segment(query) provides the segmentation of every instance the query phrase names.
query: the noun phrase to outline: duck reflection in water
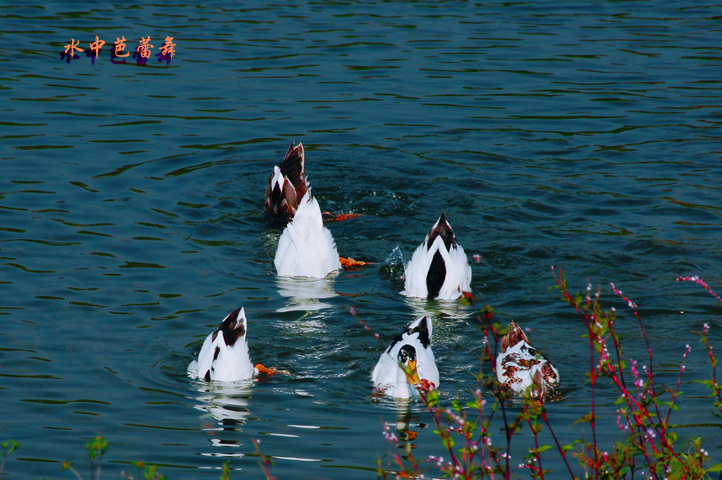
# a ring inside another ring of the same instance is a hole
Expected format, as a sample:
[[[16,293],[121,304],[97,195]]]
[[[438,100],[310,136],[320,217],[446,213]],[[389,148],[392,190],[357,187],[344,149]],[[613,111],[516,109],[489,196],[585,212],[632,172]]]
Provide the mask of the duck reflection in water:
[[[211,445],[219,447],[240,447],[237,432],[241,431],[250,414],[249,406],[252,394],[253,381],[240,381],[224,383],[217,382],[198,384],[199,395],[194,399],[199,402],[193,407],[205,413],[200,415],[202,429],[208,433]],[[222,456],[243,456],[242,452],[236,453],[223,453]],[[216,453],[212,455],[220,455]]]
[[[473,310],[466,304],[456,300],[452,301],[444,300],[429,300],[420,298],[406,297],[404,302],[411,308],[414,317],[428,316],[440,321],[440,325],[452,321],[465,321],[473,314]]]
[[[312,311],[324,309],[330,307],[330,304],[320,301],[322,299],[331,298],[337,295],[333,290],[335,275],[324,278],[277,277],[277,286],[280,295],[288,299],[287,305],[276,310],[279,312],[298,311]]]
[[[252,394],[252,382],[238,382],[234,384],[223,385],[219,384],[207,385],[199,388],[199,394],[196,398],[200,403],[193,407],[207,413],[217,421],[224,426],[240,426],[244,424],[250,413],[249,405]]]
[[[412,428],[421,429],[426,428],[428,424],[419,421],[421,416],[416,412],[412,412],[408,401],[396,399],[395,402],[397,407],[396,420],[394,425],[396,437],[399,442],[412,442],[417,438],[418,434],[418,430],[412,430]],[[385,423],[384,427],[385,431],[384,434],[388,440],[394,441],[388,432],[390,431],[390,423]],[[417,446],[412,443],[412,449]]]

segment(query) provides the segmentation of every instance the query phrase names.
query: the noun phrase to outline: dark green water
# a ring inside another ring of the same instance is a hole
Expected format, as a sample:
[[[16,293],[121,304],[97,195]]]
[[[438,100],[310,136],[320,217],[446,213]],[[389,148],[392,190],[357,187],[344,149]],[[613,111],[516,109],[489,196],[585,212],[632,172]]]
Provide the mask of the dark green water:
[[[722,436],[700,380],[709,378],[709,362],[694,333],[710,322],[713,345],[721,341],[720,304],[696,285],[675,283],[677,275],[699,275],[721,293],[722,197],[722,5],[692,6],[661,1],[562,3],[379,2],[209,3],[204,5],[53,2],[0,6],[0,173],[0,386],[3,401],[0,440],[14,439],[23,444],[4,468],[11,478],[67,478],[59,465],[68,458],[87,476],[83,443],[99,434],[111,441],[102,476],[115,479],[131,460],[158,463],[169,478],[218,478],[222,462],[230,458],[234,478],[262,478],[252,439],[276,462],[271,472],[279,478],[374,478],[376,460],[397,452],[382,436],[384,422],[396,422],[395,405],[371,398],[370,374],[382,348],[349,312],[351,306],[386,342],[424,311],[435,314],[434,344],[445,401],[474,389],[482,342],[472,311],[464,306],[410,302],[402,295],[400,255],[407,260],[443,210],[469,256],[474,255],[472,288],[503,324],[513,319],[529,330],[533,343],[553,359],[562,376],[562,397],[548,406],[550,418],[563,442],[590,435],[584,426],[571,424],[589,411],[588,356],[583,324],[552,290],[551,266],[564,267],[574,291],[601,283],[606,304],[618,309],[627,355],[645,363],[647,351],[632,314],[607,286],[610,281],[638,303],[654,353],[659,381],[675,383],[686,343],[692,346],[681,388],[687,394],[672,419],[681,425],[715,424],[681,429],[691,437],[701,436],[714,462],[721,462]],[[314,308],[276,277],[272,260],[279,231],[262,217],[264,184],[292,141],[305,143],[309,179],[324,211],[364,213],[361,218],[329,225],[342,254],[377,263],[326,282]],[[276,376],[245,389],[208,391],[185,374],[203,339],[225,315],[241,305],[247,309],[252,360],[289,369],[292,377]],[[133,50],[139,38],[150,36],[155,49],[147,65],[112,63],[110,45],[123,35]],[[422,407],[415,406],[411,417],[419,459],[444,452]],[[597,431],[603,446],[620,439],[613,403],[619,393],[606,386],[597,399],[607,417]],[[73,37],[86,49],[96,35],[108,42],[95,62],[83,54],[68,63],[60,54]],[[177,53],[169,64],[155,58],[166,36],[173,36]],[[512,447],[513,464],[520,463],[531,438],[523,434]],[[546,451],[545,467],[564,473],[560,457]]]

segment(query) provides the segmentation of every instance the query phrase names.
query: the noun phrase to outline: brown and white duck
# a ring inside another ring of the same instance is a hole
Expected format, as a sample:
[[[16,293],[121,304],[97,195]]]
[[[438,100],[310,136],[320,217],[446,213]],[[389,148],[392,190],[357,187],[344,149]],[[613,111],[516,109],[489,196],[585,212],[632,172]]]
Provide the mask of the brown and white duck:
[[[292,142],[280,166],[275,166],[269,178],[269,182],[265,192],[265,213],[289,221],[295,216],[300,201],[311,187],[307,180],[305,170],[305,156],[303,143],[296,145]]]
[[[497,355],[495,368],[497,378],[503,387],[515,394],[523,396],[529,395],[535,403],[541,404],[544,400],[559,384],[559,372],[552,362],[543,356],[531,345],[529,339],[520,327],[513,320],[509,326],[508,332],[501,338],[501,352]]]

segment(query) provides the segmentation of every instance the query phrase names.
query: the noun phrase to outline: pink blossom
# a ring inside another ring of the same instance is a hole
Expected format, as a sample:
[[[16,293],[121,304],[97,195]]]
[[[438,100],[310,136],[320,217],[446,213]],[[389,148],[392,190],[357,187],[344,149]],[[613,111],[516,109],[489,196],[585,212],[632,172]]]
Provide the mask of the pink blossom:
[[[696,283],[706,289],[710,294],[716,298],[722,303],[722,298],[713,291],[702,279],[695,275],[696,276],[681,276],[677,278],[677,281],[690,281]]]

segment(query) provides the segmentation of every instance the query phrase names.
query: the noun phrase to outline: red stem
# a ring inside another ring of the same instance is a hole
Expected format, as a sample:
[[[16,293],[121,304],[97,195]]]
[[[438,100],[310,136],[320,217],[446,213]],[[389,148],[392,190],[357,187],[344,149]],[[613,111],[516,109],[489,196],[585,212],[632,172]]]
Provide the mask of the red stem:
[[[558,440],[547,418],[545,409],[542,409],[541,415],[543,420],[547,426],[553,438],[559,452],[569,472],[572,479],[576,478],[574,475],[566,457],[566,453],[563,449]]]

